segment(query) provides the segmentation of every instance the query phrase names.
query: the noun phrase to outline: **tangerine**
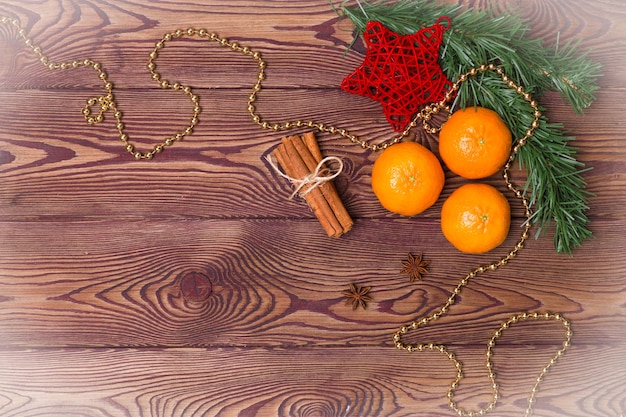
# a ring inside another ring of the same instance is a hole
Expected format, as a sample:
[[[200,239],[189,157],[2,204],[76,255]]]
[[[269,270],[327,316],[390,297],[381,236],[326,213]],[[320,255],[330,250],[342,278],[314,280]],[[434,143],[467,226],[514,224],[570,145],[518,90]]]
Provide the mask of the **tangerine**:
[[[486,184],[471,183],[463,185],[457,189],[447,198],[442,207],[441,216],[441,228],[445,238],[460,251],[475,254],[488,252],[503,243],[508,234],[511,220],[510,206],[504,195],[493,186]]]
[[[512,135],[506,124],[495,111],[481,107],[469,107],[454,112],[441,128],[439,139],[439,152],[443,161],[451,171],[467,179],[476,179],[488,177],[496,173],[506,162],[510,155],[512,143]]]
[[[439,160],[430,150],[416,142],[401,142],[385,149],[374,163],[372,170],[372,188],[381,205],[388,210],[395,213],[407,216],[417,215],[432,206],[437,200],[444,186],[445,176]]]

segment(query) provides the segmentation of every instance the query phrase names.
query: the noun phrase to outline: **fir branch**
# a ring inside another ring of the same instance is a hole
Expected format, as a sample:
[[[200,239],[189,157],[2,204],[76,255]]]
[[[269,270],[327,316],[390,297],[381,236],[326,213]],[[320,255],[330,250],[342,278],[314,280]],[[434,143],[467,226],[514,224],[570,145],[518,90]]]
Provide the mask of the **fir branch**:
[[[575,138],[564,134],[562,125],[550,122],[545,115],[540,118],[540,124],[533,135],[519,151],[518,156],[519,166],[527,172],[525,194],[529,196],[534,212],[532,220],[538,227],[537,238],[550,224],[555,223],[554,245],[557,252],[569,254],[586,239],[593,236],[587,227],[588,221],[586,214],[590,194],[585,190],[586,184],[582,175],[585,170],[585,165],[576,159],[576,150],[568,143]],[[498,75],[493,73],[484,73],[461,84],[457,105],[462,108],[475,105],[492,109],[501,115],[515,137],[523,137],[533,120],[533,116],[528,105],[522,97],[503,83]]]
[[[444,34],[439,63],[442,69],[451,80],[456,80],[460,74],[482,64],[495,63],[501,66],[508,76],[523,85],[526,91],[537,97],[547,91],[556,91],[579,113],[593,102],[600,67],[576,51],[577,43],[571,42],[559,48],[546,49],[541,40],[528,37],[530,29],[519,16],[511,15],[494,16],[491,12],[464,8],[458,5],[440,4],[430,0],[369,1],[359,0],[357,6],[346,7],[343,3],[339,11],[352,20],[359,36],[370,20],[378,21],[399,34],[408,34],[433,24],[442,14],[452,19],[452,29]],[[592,234],[587,227],[588,194],[582,174],[585,169],[584,164],[576,160],[576,151],[568,144],[573,137],[564,135],[562,125],[551,123],[543,115],[533,137],[519,151],[518,158],[521,168],[527,170],[526,191],[534,208],[533,222],[538,226],[537,237],[551,224],[555,225],[554,244],[557,251],[569,254]],[[461,85],[456,103],[460,108],[476,105],[493,109],[501,115],[510,128],[515,137],[522,137],[533,119],[527,103],[514,91],[506,86],[497,74],[484,73]]]
[[[557,251],[569,254],[586,239],[593,236],[587,227],[588,219],[585,213],[588,209],[588,200],[589,194],[585,189],[586,184],[581,174],[585,170],[583,164],[575,159],[575,151],[567,142],[573,138],[562,135],[562,127],[558,124],[550,124],[546,118],[542,116],[541,129],[537,129],[532,139],[527,142],[525,146],[521,147],[518,156],[520,166],[526,169],[527,173],[526,189],[530,193],[535,210],[533,220],[538,226],[537,238],[545,226],[554,222],[555,227],[554,238],[554,245]]]

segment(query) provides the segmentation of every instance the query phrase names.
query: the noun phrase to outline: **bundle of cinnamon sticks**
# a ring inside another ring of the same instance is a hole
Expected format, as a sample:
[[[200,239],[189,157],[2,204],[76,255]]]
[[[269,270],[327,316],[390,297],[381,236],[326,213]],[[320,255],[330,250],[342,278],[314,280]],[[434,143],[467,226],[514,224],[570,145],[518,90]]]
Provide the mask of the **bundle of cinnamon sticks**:
[[[327,181],[317,184],[305,185],[300,191],[329,237],[338,237],[352,229],[353,221],[344,206],[332,181]],[[300,136],[294,136],[284,137],[281,143],[272,153],[279,163],[287,176],[297,179],[302,179],[314,172],[323,158],[317,141],[312,131]]]

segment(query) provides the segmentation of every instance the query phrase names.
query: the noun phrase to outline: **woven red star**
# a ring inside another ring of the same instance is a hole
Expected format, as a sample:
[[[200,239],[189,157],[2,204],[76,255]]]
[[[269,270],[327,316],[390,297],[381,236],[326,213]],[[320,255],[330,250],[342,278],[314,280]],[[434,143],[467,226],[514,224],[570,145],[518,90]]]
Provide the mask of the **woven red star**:
[[[348,92],[368,97],[381,102],[385,116],[395,131],[403,131],[422,105],[443,99],[446,91],[451,84],[438,64],[438,55],[444,32],[451,26],[449,17],[441,16],[434,25],[423,29],[413,34],[401,36],[383,26],[380,22],[372,21],[368,22],[364,35],[367,49],[363,63],[350,75],[342,81],[341,88]]]

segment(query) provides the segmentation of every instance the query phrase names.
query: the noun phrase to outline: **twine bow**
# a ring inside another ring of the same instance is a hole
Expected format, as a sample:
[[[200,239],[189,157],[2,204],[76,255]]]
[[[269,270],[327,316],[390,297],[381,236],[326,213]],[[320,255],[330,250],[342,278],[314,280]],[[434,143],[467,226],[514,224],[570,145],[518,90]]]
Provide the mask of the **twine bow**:
[[[329,156],[322,159],[311,173],[302,178],[294,178],[284,173],[270,155],[266,155],[266,159],[278,175],[288,180],[296,186],[289,199],[293,199],[297,195],[303,198],[310,192],[321,185],[336,178],[343,171],[343,163],[341,158],[334,156]],[[336,161],[339,165],[338,169],[332,170],[326,167],[325,164],[331,161]]]

